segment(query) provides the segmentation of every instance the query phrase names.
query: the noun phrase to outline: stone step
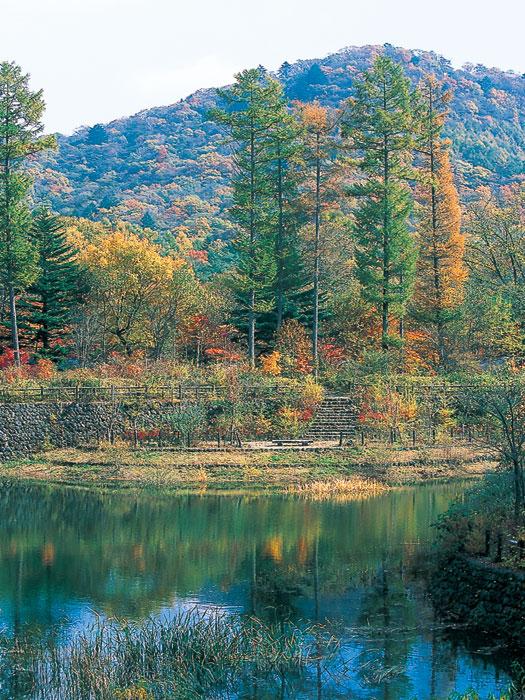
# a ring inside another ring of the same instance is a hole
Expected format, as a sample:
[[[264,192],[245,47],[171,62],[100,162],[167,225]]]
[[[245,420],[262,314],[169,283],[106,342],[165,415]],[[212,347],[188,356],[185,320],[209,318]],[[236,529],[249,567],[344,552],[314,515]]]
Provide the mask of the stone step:
[[[326,417],[330,418],[337,417],[355,417],[358,415],[355,413],[347,412],[334,414],[332,413],[328,413],[322,412],[316,414],[316,417]]]
[[[340,439],[342,433],[343,439],[355,437],[354,434],[347,432],[341,431],[339,432],[328,433],[318,434],[312,434],[308,433],[304,435],[304,440],[315,441],[331,440],[335,440]]]
[[[327,403],[322,406],[322,408],[343,408],[350,407],[353,405],[349,403],[334,403],[330,402],[332,403]]]
[[[344,419],[346,418],[350,418],[354,419],[358,417],[356,413],[340,413],[335,416],[325,413],[318,413],[315,420],[337,420],[340,418]]]
[[[334,411],[319,411],[315,413],[315,415],[320,416],[333,416],[344,415],[342,416],[351,415],[357,415],[357,412],[353,411],[345,410],[347,411],[332,412]]]
[[[328,416],[337,415],[357,415],[356,411],[345,410],[343,411],[319,411],[315,414],[320,416],[323,415],[330,415]]]
[[[305,437],[311,439],[319,441],[326,440],[331,441],[335,441],[339,439],[342,433],[345,438],[354,433],[357,420],[357,411],[354,403],[349,397],[327,396],[317,408],[311,424],[305,433]]]
[[[312,433],[321,434],[335,432],[356,432],[353,426],[348,425],[346,426],[333,426],[330,428],[319,428],[309,429],[306,434],[314,434]]]
[[[319,407],[320,410],[333,410],[350,409],[354,409],[355,411],[355,407],[350,404],[331,404],[329,405],[325,404]]]
[[[355,416],[349,417],[343,417],[339,419],[315,419],[314,425],[322,425],[320,424],[329,425],[335,423],[339,424],[348,422],[355,423]]]

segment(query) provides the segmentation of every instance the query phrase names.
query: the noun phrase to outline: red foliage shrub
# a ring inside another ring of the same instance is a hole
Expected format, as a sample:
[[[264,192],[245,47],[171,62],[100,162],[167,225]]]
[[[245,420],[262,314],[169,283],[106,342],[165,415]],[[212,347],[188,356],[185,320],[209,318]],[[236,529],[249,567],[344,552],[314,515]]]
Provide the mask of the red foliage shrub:
[[[15,365],[14,356],[14,351],[10,348],[6,348],[0,356],[0,369],[5,369],[11,367]],[[20,354],[21,365],[27,364],[29,360],[29,356],[28,353],[21,349]]]

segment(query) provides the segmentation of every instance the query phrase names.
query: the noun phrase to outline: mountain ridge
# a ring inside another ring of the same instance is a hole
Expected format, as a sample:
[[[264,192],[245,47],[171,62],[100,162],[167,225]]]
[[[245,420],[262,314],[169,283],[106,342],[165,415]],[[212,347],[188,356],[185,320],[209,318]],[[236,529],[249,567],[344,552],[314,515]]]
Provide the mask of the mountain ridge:
[[[81,127],[70,136],[58,135],[59,151],[42,157],[35,165],[37,201],[48,201],[58,213],[98,219],[123,220],[136,224],[147,223],[163,232],[184,232],[199,240],[227,238],[231,227],[225,215],[230,195],[228,182],[232,164],[222,146],[220,129],[206,117],[216,102],[216,88],[202,88],[175,103],[145,109],[133,115],[90,127]],[[351,95],[354,77],[368,67],[376,53],[385,53],[401,63],[414,84],[426,72],[433,72],[450,85],[454,94],[446,133],[453,142],[452,153],[459,186],[464,190],[482,184],[501,185],[523,178],[525,171],[525,78],[517,72],[468,63],[458,69],[446,58],[432,51],[406,49],[387,44],[346,47],[323,58],[301,59],[293,63],[284,63],[273,73],[281,79],[290,100],[318,100],[327,106],[336,107]]]

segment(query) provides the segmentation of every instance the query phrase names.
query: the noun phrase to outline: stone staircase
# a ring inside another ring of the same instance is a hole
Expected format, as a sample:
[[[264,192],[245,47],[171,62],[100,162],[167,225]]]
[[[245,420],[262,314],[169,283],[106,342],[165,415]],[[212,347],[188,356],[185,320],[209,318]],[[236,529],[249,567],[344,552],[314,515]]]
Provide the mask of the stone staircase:
[[[357,421],[357,412],[353,401],[350,397],[340,396],[326,396],[318,407],[314,415],[312,422],[303,437],[316,441],[330,441],[339,440],[341,433],[346,438],[355,432]]]

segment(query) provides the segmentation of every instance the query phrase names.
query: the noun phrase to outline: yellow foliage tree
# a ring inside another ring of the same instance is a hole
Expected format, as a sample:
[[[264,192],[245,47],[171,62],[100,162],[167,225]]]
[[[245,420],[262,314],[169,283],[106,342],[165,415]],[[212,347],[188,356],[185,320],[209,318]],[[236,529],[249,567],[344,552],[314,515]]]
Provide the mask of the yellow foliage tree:
[[[130,356],[137,347],[149,347],[152,343],[151,327],[147,320],[148,309],[164,296],[172,281],[177,262],[172,258],[161,255],[159,247],[132,233],[123,231],[116,231],[85,246],[79,255],[79,261],[86,268],[91,288],[91,301],[98,307],[107,336]]]
[[[467,263],[471,272],[472,280],[475,284],[479,293],[485,295],[496,295],[501,294],[512,301],[513,308],[523,324],[525,319],[522,309],[522,302],[525,286],[525,183],[516,183],[502,188],[496,192],[487,187],[479,188],[476,192],[476,196],[469,204],[466,214],[466,228],[469,235],[467,250]]]
[[[183,258],[174,258],[171,279],[168,283],[160,285],[158,292],[146,309],[146,315],[150,324],[152,340],[152,355],[154,359],[159,359],[167,354],[167,349],[171,350],[171,358],[175,359],[178,342],[186,324],[209,302],[209,297],[197,279],[193,269]]]

